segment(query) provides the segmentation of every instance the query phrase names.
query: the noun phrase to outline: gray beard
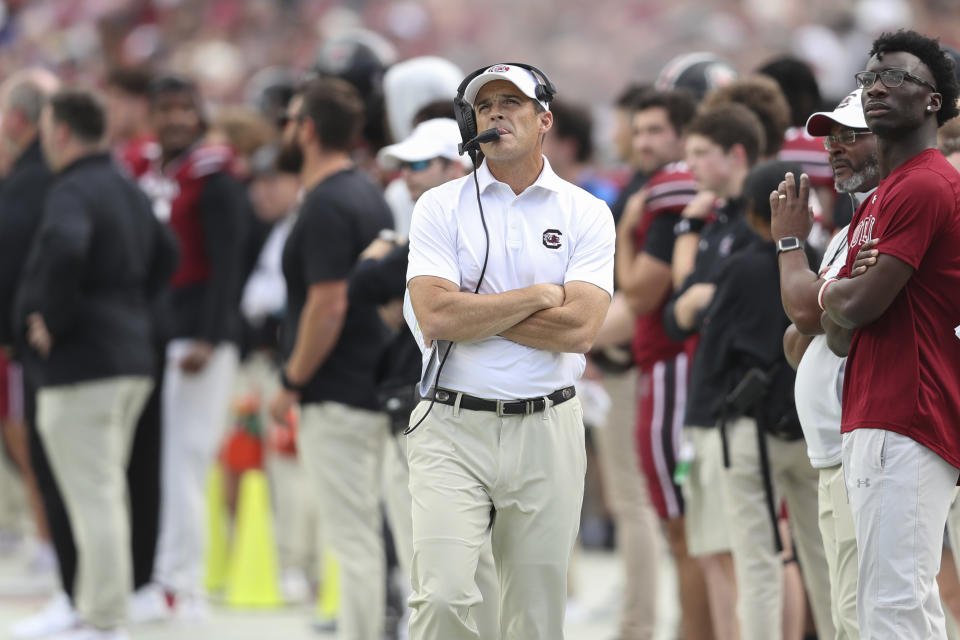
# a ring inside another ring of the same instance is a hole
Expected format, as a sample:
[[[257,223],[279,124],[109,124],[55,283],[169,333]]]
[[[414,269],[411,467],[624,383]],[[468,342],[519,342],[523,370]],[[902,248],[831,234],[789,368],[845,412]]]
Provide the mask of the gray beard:
[[[854,172],[847,180],[839,180],[835,179],[835,190],[841,193],[855,193],[862,190],[863,185],[872,182],[879,177],[879,166],[877,160],[867,162],[859,172]]]

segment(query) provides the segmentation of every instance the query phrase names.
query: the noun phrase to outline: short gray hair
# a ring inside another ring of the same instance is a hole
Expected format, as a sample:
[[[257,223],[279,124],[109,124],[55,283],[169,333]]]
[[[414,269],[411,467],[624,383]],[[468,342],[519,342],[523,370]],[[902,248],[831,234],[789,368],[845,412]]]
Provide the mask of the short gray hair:
[[[7,79],[3,87],[3,110],[9,110],[14,109],[20,111],[31,124],[38,126],[42,110],[52,93],[58,89],[59,83],[55,75],[43,68],[29,68],[17,72]]]
[[[47,101],[48,95],[38,86],[30,80],[25,80],[10,87],[6,102],[6,110],[16,109],[21,112],[31,124],[38,125],[42,110]]]

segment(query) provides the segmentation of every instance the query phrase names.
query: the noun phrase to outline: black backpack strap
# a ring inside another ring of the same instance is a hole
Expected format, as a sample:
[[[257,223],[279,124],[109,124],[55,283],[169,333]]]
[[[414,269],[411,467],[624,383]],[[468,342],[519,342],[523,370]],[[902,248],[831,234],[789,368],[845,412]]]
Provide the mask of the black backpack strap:
[[[769,454],[766,434],[760,425],[760,421],[757,419],[756,426],[760,466],[760,470],[764,488],[766,506],[771,520],[773,530],[774,546],[776,552],[780,554],[783,550],[783,544],[779,533],[778,520],[769,461]]]

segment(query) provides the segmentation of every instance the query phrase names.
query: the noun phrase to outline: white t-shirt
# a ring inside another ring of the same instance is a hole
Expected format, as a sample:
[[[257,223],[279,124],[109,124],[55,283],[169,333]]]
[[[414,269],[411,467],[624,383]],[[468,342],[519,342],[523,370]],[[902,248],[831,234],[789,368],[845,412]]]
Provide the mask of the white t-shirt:
[[[519,195],[493,177],[484,161],[477,174],[490,241],[488,263],[479,294],[499,293],[542,283],[562,285],[575,280],[594,284],[612,295],[615,236],[614,221],[607,204],[582,189],[557,177],[544,157],[544,167],[536,182]],[[472,174],[427,191],[415,205],[410,234],[410,249],[407,281],[422,275],[440,277],[457,284],[462,292],[473,293],[482,270],[487,244],[477,202]],[[481,340],[457,343],[444,364],[438,385],[480,397],[505,400],[543,396],[575,382],[583,373],[586,358],[580,354],[553,352],[528,347],[495,335]],[[424,351],[424,370],[430,359],[430,349]],[[419,328],[410,326],[416,336]]]
[[[401,178],[397,178],[389,183],[384,191],[384,197],[393,215],[394,223],[394,230],[398,236],[404,237],[408,236],[411,218],[414,206],[409,189],[405,181]]]
[[[846,359],[836,355],[829,349],[825,335],[821,334],[814,337],[803,356],[797,370],[795,382],[795,398],[797,411],[807,446],[811,465],[816,468],[826,468],[841,464],[841,402],[844,370]],[[820,269],[820,278],[834,278],[846,261],[848,227],[844,227],[828,244]]]
[[[268,316],[282,314],[286,305],[286,287],[281,264],[284,245],[296,218],[296,213],[291,213],[284,219],[276,223],[271,230],[261,250],[256,266],[245,283],[241,301],[241,310],[245,318],[255,326],[260,326]]]

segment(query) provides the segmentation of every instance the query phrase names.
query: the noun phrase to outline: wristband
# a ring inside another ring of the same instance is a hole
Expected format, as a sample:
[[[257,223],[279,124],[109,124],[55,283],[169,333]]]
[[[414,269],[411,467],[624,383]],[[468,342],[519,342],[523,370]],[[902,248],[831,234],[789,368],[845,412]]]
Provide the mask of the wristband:
[[[817,300],[818,305],[821,311],[826,311],[823,300],[824,295],[826,290],[829,285],[837,281],[837,278],[827,278],[821,286],[818,293]]]
[[[399,237],[396,231],[392,229],[382,229],[378,234],[378,239],[394,244],[397,244],[398,238]]]
[[[300,393],[302,392],[306,385],[307,384],[300,385],[296,385],[291,382],[287,376],[285,369],[281,369],[280,376],[280,381],[283,388],[289,391]]]
[[[700,233],[706,225],[706,220],[699,218],[683,218],[674,225],[674,233],[676,237],[689,233]]]

